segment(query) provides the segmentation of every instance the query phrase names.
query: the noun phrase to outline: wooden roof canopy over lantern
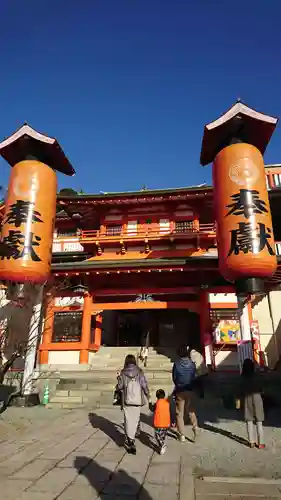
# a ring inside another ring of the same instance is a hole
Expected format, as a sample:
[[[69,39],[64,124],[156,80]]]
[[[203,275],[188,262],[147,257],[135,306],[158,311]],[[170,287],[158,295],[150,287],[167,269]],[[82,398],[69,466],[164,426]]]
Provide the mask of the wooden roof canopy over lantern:
[[[56,139],[48,136],[37,131],[26,123],[7,138],[0,142],[0,154],[6,161],[12,167],[24,160],[36,160],[47,165],[52,169],[60,172],[66,175],[71,176],[75,174],[75,170],[64,153],[61,147]],[[0,255],[8,257],[12,255],[15,249],[10,245],[0,242]]]
[[[232,142],[233,138],[238,139],[242,142],[251,144],[257,148],[263,155],[274,131],[279,119],[259,112],[249,107],[240,101],[237,101],[230,109],[214,121],[207,124],[204,128],[200,160],[201,165],[205,166],[212,162],[216,156],[221,150]]]
[[[212,162],[215,212],[216,216],[219,265],[220,272],[227,281],[234,282],[237,294],[241,295],[264,293],[264,287],[265,279],[273,275],[277,267],[277,261],[275,253],[270,245],[274,244],[272,224],[268,196],[263,194],[266,189],[265,180],[264,163],[261,157],[264,153],[278,122],[278,118],[258,112],[238,100],[230,109],[214,121],[207,124],[204,128],[200,160],[202,167]],[[240,212],[235,208],[232,212],[227,209],[237,196],[242,200],[241,205],[245,208]],[[269,244],[270,251],[262,253],[265,246],[262,241],[262,229],[258,232],[260,228],[265,228],[269,232],[265,237],[271,240]],[[265,207],[264,212],[256,210],[253,199],[254,193],[261,197]],[[242,219],[235,220],[227,218],[229,214],[242,215]],[[256,177],[247,173],[252,171],[254,166],[257,172]],[[259,212],[263,214],[262,223],[256,216]],[[232,171],[239,172],[234,179]],[[249,218],[255,214],[254,218],[250,223]],[[243,196],[248,198],[243,202]],[[242,245],[240,239],[244,238]],[[236,180],[239,174],[239,182]],[[236,184],[240,186],[239,191]]]
[[[56,139],[43,134],[37,131],[27,124],[26,123],[9,137],[0,142],[0,154],[8,163],[12,167],[21,161],[29,159],[37,160],[47,165],[53,169],[66,175],[71,176],[75,174],[75,170],[64,153],[61,147]]]

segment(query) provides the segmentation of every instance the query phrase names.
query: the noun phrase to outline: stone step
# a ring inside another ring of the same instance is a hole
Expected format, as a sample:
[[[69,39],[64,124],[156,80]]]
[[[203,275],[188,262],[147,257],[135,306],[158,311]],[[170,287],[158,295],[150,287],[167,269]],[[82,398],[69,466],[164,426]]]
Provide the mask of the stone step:
[[[63,389],[58,389],[56,392],[55,397],[86,397],[93,398],[98,397],[102,395],[112,395],[115,388],[115,385],[112,384],[105,387],[103,386],[94,388],[80,389],[75,388]],[[173,391],[173,386],[171,383],[161,384],[161,386],[157,383],[149,385],[151,392],[155,391],[160,388],[164,389],[167,394]]]
[[[116,377],[114,378],[110,378],[93,381],[79,381],[73,382],[75,381],[69,381],[61,380],[57,387],[58,390],[69,390],[73,389],[78,390],[95,390],[98,386],[99,388],[106,387],[112,387],[116,385]],[[157,377],[153,378],[147,378],[148,384],[150,386],[163,385],[167,385],[171,384],[172,386],[172,381],[171,377]]]
[[[61,373],[61,380],[65,380],[72,381],[80,380],[84,382],[93,381],[108,378],[112,379],[116,379],[117,370],[113,369],[106,369],[104,370],[100,369],[95,370],[91,370],[91,372],[87,372],[87,376],[85,372],[78,375],[64,372]],[[148,368],[143,370],[147,378],[158,378],[164,376],[171,376],[171,369],[167,368],[162,368],[152,369]]]
[[[110,378],[97,381],[85,381],[83,382],[79,381],[73,382],[75,381],[69,381],[61,380],[57,387],[57,390],[98,390],[106,390],[115,386],[117,381],[116,378]],[[149,387],[156,386],[164,386],[172,385],[172,381],[171,377],[161,377],[157,378],[147,378]]]
[[[124,360],[121,360],[109,358],[103,358],[105,359],[100,359],[92,361],[92,369],[95,369],[95,367],[106,366],[110,365],[118,367],[123,367],[124,363]],[[151,367],[163,366],[164,365],[170,366],[173,364],[171,361],[164,358],[162,359],[154,358],[156,359],[148,359],[148,365]],[[139,363],[139,366],[142,367],[142,363]]]
[[[80,410],[86,409],[90,410],[97,409],[101,408],[107,410],[115,410],[116,412],[116,408],[117,407],[113,406],[112,402],[109,404],[104,404],[96,403],[92,405],[86,404],[80,403],[82,404],[68,403],[69,402],[64,403],[52,402],[52,401],[46,405],[47,410],[48,409],[67,409],[71,410],[71,409],[75,410],[82,409]]]

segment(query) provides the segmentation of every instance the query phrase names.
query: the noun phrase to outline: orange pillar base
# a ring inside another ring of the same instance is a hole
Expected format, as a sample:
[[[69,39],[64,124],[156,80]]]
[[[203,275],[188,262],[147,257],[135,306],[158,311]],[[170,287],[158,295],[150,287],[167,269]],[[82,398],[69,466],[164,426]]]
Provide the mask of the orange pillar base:
[[[80,351],[79,363],[82,364],[88,364],[88,359],[89,353],[88,349],[86,350],[85,351],[84,349]]]
[[[48,364],[49,355],[48,350],[43,350],[39,352],[39,364]]]

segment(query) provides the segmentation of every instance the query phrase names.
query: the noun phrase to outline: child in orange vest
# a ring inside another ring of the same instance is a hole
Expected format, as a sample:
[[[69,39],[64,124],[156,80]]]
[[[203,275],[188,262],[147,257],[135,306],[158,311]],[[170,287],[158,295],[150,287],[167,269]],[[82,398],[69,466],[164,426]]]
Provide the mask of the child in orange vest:
[[[165,398],[165,391],[162,389],[158,389],[156,393],[157,400],[155,404],[151,409],[154,411],[154,419],[155,439],[161,455],[163,455],[167,449],[166,442],[168,431],[170,427],[171,423],[170,412],[170,405],[169,401]]]

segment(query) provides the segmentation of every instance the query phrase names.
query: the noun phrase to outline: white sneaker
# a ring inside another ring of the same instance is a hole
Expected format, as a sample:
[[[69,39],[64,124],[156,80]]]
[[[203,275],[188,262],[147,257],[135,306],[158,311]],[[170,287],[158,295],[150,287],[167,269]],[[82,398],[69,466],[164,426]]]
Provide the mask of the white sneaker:
[[[182,443],[184,443],[186,440],[185,436],[182,434],[180,434],[179,437],[179,441]]]
[[[167,449],[167,445],[163,445],[161,449],[160,450],[160,455],[164,455]]]

